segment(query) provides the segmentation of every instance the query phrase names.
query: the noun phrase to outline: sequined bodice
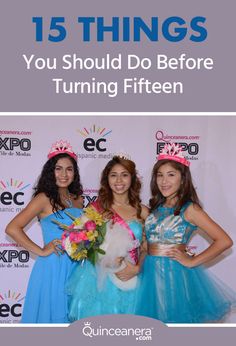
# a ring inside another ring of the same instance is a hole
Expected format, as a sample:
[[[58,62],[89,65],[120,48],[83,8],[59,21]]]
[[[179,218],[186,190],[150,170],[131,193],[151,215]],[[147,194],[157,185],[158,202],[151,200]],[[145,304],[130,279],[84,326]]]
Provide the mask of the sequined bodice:
[[[145,224],[145,230],[148,243],[153,243],[178,244],[187,244],[193,232],[198,228],[194,225],[190,224],[184,217],[184,212],[189,205],[187,202],[181,210],[179,215],[174,215],[174,208],[169,208],[161,206],[157,209],[152,212],[147,218]]]

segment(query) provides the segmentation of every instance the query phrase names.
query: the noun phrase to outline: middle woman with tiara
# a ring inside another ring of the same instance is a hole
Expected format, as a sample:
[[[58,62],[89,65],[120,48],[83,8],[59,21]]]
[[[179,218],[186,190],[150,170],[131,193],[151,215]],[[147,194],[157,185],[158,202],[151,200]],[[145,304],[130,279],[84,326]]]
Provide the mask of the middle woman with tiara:
[[[105,253],[94,267],[88,260],[78,264],[72,273],[67,286],[67,291],[69,298],[69,320],[74,321],[83,318],[97,315],[112,314],[134,314],[134,308],[135,292],[137,284],[137,275],[139,272],[141,263],[145,254],[145,250],[142,245],[143,223],[148,214],[148,208],[141,205],[140,196],[141,183],[137,175],[135,163],[124,156],[114,156],[107,164],[102,172],[97,201],[91,205],[107,220],[106,235],[103,247]]]

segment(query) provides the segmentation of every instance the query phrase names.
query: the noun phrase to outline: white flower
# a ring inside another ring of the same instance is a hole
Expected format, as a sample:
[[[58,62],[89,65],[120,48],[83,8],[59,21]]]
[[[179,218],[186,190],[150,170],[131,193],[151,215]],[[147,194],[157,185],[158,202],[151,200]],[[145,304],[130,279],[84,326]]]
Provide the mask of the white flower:
[[[65,249],[69,256],[72,254],[72,249],[71,244],[68,236],[65,240]]]
[[[84,229],[84,224],[88,221],[90,220],[83,214],[79,219],[79,224],[75,224],[73,227],[73,229],[77,230],[81,230]]]

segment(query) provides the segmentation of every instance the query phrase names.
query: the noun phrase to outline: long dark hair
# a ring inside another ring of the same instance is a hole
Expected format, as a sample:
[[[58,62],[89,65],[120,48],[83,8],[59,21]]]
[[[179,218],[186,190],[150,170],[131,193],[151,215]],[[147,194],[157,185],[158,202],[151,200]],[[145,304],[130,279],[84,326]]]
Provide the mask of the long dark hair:
[[[161,166],[168,163],[175,169],[179,171],[181,174],[182,181],[179,189],[177,193],[177,197],[178,199],[175,208],[174,215],[178,215],[181,209],[186,202],[190,201],[197,204],[201,207],[200,202],[195,189],[193,185],[190,169],[186,166],[178,162],[171,160],[165,159],[167,160],[161,160],[156,163],[153,168],[150,186],[152,196],[149,202],[151,210],[152,211],[157,208],[161,205],[165,203],[166,199],[161,193],[158,187],[157,182],[157,173]]]
[[[60,193],[59,195],[58,187],[56,184],[55,171],[55,167],[59,159],[66,158],[70,160],[73,165],[74,171],[74,179],[72,183],[68,187],[69,192],[76,200],[82,193],[82,184],[81,186],[79,171],[76,160],[66,153],[62,153],[55,156],[48,160],[43,167],[41,174],[38,180],[37,184],[34,189],[35,191],[33,197],[37,196],[38,194],[43,192],[49,199],[52,206],[53,212],[57,212],[58,210],[65,209],[65,207],[60,198]]]
[[[141,219],[141,201],[140,196],[141,184],[140,180],[137,175],[136,166],[134,162],[130,160],[118,156],[114,156],[107,164],[104,169],[101,176],[100,184],[100,188],[98,192],[98,202],[103,211],[108,214],[111,213],[111,207],[113,203],[113,196],[112,191],[109,185],[108,178],[110,172],[115,165],[119,164],[123,166],[131,175],[131,185],[128,192],[129,204],[137,210],[137,217]]]

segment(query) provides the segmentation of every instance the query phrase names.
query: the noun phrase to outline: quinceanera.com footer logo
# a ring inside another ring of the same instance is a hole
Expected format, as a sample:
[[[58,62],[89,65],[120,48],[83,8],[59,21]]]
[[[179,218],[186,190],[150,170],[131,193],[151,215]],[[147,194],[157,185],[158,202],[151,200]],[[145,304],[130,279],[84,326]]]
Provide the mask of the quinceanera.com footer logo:
[[[95,327],[91,326],[91,322],[84,322],[84,325],[82,331],[83,335],[90,338],[99,337],[133,337],[138,341],[151,341],[152,339],[152,335],[153,327],[151,328],[146,328],[118,327],[111,327],[107,328],[100,325]]]

